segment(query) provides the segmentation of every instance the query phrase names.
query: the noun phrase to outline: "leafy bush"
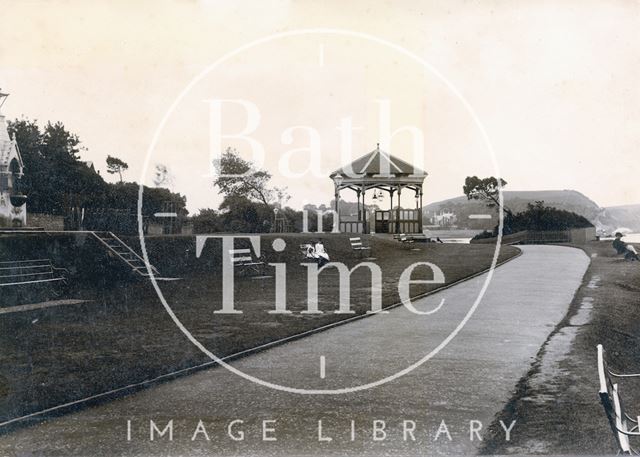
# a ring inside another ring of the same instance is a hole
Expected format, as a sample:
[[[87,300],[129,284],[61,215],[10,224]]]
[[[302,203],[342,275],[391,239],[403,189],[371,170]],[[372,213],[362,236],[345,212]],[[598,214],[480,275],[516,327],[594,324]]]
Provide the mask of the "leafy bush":
[[[585,217],[572,212],[551,207],[545,206],[543,201],[536,201],[535,204],[527,203],[527,210],[521,212],[514,215],[510,214],[505,214],[503,230],[503,236],[522,231],[561,231],[578,228],[594,227]],[[498,232],[498,226],[496,226],[492,232],[484,231],[475,236],[472,240],[477,240],[496,237]]]
[[[543,201],[536,201],[535,204],[528,203],[527,210],[512,216],[507,215],[505,219],[505,227],[509,227],[510,233],[527,230],[536,231],[559,231],[577,228],[585,228],[594,226],[584,217],[572,212],[551,207],[545,206]]]
[[[477,240],[489,238],[492,238],[496,236],[493,232],[490,232],[485,230],[485,231],[482,232],[476,235],[471,239],[473,240]]]

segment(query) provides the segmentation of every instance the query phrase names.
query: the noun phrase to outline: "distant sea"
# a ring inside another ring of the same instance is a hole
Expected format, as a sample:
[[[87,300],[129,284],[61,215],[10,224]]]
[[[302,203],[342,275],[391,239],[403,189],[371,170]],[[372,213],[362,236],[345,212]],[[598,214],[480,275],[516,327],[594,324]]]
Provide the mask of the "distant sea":
[[[631,243],[640,243],[640,233],[630,233],[628,234],[627,234],[622,238],[624,242]]]
[[[640,233],[630,233],[623,236],[623,241],[627,243],[640,244]],[[471,238],[464,237],[453,238],[441,237],[442,241],[446,243],[470,243]],[[604,237],[599,239],[602,241],[613,241],[613,237]],[[433,232],[429,235],[432,236]]]
[[[471,240],[471,238],[441,238],[444,244],[445,243],[452,243],[465,244],[469,244]]]
[[[640,243],[640,233],[629,233],[624,235],[622,239],[624,242],[631,243]],[[607,241],[611,240],[611,241],[615,238],[613,237],[602,237],[604,238],[599,238],[603,241]]]

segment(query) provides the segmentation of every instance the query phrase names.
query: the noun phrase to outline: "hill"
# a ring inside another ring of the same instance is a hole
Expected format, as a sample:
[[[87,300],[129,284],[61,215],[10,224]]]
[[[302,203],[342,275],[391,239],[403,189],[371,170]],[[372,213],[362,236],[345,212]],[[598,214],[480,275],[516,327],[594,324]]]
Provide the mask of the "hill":
[[[631,229],[633,231],[640,231],[640,204],[629,205],[610,207],[604,208],[601,215],[602,223],[606,223],[613,228],[612,230],[623,227]]]
[[[601,207],[582,193],[572,190],[546,190],[542,191],[504,191],[504,204],[515,213],[524,211],[529,203],[537,201],[544,201],[546,205],[573,212],[583,216],[593,223],[599,230],[610,232],[621,227],[626,227],[634,231],[640,231],[640,205],[631,205],[605,208]],[[496,223],[496,209],[487,208],[483,202],[467,200],[466,196],[461,196],[441,201],[432,203],[424,207],[425,221],[436,213],[444,210],[453,211],[457,216],[460,228],[479,229],[489,229],[494,227]],[[491,214],[495,216],[490,220],[477,220],[469,219],[470,214]]]

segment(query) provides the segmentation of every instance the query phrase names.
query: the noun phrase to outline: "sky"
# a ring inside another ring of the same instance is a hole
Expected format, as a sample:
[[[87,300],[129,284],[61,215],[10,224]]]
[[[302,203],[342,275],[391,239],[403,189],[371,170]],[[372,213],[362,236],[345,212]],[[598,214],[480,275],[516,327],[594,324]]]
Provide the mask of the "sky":
[[[157,163],[169,167],[172,190],[186,194],[190,211],[217,206],[221,199],[212,183],[210,163],[220,149],[234,146],[243,157],[254,161],[273,174],[273,185],[288,188],[290,206],[327,203],[333,198],[333,185],[327,175],[342,165],[374,149],[379,141],[382,149],[424,168],[429,174],[425,181],[424,204],[460,195],[465,176],[501,175],[508,183],[506,190],[573,189],[582,192],[602,206],[640,204],[640,145],[640,1],[548,1],[323,1],[90,1],[19,2],[0,0],[0,89],[11,94],[2,111],[9,119],[22,116],[41,121],[62,121],[84,144],[83,160],[92,161],[106,179],[114,182],[118,177],[106,174],[106,155],[118,156],[130,165],[124,179],[151,183]],[[412,206],[412,195],[404,195],[403,205]],[[229,136],[247,130],[243,138]],[[347,191],[342,197],[355,200]]]

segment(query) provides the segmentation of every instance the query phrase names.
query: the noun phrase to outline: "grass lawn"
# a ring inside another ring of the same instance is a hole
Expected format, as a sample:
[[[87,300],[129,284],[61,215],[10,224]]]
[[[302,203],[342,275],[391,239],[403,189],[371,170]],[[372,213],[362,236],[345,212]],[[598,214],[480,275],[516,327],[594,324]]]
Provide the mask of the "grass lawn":
[[[90,283],[76,290],[74,297],[90,299],[89,303],[0,315],[0,421],[149,379],[208,361],[182,334],[167,315],[150,283],[115,280],[106,287],[95,288]],[[338,275],[334,267],[322,273],[319,282],[319,307],[323,314],[300,314],[307,307],[306,286],[306,269],[302,265],[298,245],[313,239],[308,235],[285,235],[288,247],[282,254],[270,248],[275,235],[263,235],[262,250],[268,262],[287,263],[287,308],[294,312],[288,315],[269,314],[267,310],[273,309],[275,282],[273,278],[259,279],[235,278],[236,307],[243,315],[223,315],[212,312],[221,308],[220,245],[214,242],[208,244],[199,260],[194,257],[194,237],[160,237],[147,239],[147,247],[150,258],[164,276],[180,276],[182,281],[161,283],[162,290],[175,313],[199,341],[220,357],[347,318],[352,315],[336,314],[338,299]],[[363,237],[372,246],[371,255],[382,270],[382,299],[385,306],[399,302],[397,284],[401,273],[412,263],[426,261],[436,264],[444,272],[446,283],[451,283],[488,268],[494,253],[494,246],[454,244],[416,244],[408,247],[389,239]],[[353,273],[351,280],[351,308],[359,315],[370,309],[370,276],[366,268],[360,268]],[[332,260],[342,262],[351,268],[361,260],[351,249],[346,235],[324,235],[323,240]],[[416,285],[411,288],[411,296],[422,294],[441,285]],[[428,279],[432,277],[429,269],[422,267],[415,270],[412,279]],[[503,247],[499,259],[504,260],[517,254],[517,248]]]

